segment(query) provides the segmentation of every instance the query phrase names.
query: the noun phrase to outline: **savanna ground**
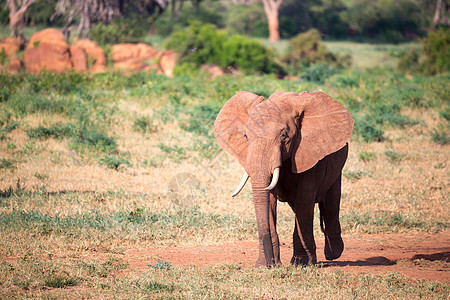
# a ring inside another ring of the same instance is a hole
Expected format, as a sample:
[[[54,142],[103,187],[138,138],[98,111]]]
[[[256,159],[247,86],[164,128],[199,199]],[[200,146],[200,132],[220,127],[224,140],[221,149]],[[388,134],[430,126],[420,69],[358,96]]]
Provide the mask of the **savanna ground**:
[[[418,298],[447,299],[449,294],[449,149],[450,89],[448,74],[424,77],[398,73],[393,68],[400,49],[416,46],[378,46],[338,43],[328,43],[329,49],[351,53],[354,59],[353,69],[333,74],[322,83],[301,79],[286,81],[269,76],[227,76],[211,80],[205,73],[194,77],[180,76],[170,79],[150,73],[127,76],[111,73],[92,75],[69,74],[61,75],[0,75],[0,298],[170,298],[355,299]],[[246,187],[237,198],[229,197],[244,172],[238,163],[218,147],[212,134],[213,122],[221,106],[240,89],[267,96],[276,91],[323,91],[338,100],[352,112],[356,122],[348,160],[344,170],[341,218],[346,248],[341,259],[327,263],[323,256],[323,238],[316,219],[316,238],[320,263],[314,267],[294,268],[288,266],[292,249],[293,215],[286,204],[280,202],[278,228],[282,242],[282,260],[285,266],[271,269],[255,269],[257,234],[250,188]]]

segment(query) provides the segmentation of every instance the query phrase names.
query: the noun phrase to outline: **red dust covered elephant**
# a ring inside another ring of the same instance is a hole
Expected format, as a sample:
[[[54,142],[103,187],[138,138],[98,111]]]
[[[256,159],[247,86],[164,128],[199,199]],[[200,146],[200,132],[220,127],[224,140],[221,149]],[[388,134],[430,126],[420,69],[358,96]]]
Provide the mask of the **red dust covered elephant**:
[[[246,172],[239,186],[233,195],[237,195],[250,176],[259,238],[259,257],[255,266],[272,266],[281,264],[279,240],[276,228],[276,212],[277,200],[288,202],[295,214],[295,225],[293,235],[293,256],[290,263],[296,266],[317,263],[315,243],[313,233],[313,219],[315,202],[319,204],[322,229],[325,235],[325,257],[329,260],[339,258],[344,248],[339,219],[339,211],[341,192],[341,176],[348,152],[348,142],[351,138],[354,122],[350,113],[340,104],[329,96],[321,92],[313,93],[303,92],[299,94],[290,92],[276,92],[263,102],[264,97],[249,92],[241,91],[228,100],[217,116],[214,133],[219,145],[236,157]]]

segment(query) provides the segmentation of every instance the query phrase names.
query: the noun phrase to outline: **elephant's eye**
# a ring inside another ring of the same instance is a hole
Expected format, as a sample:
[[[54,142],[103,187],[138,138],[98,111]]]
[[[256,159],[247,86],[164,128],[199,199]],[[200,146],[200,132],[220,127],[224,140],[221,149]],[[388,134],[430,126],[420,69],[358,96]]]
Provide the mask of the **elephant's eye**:
[[[281,135],[281,138],[283,141],[289,138],[288,133],[285,131],[283,131]]]
[[[244,132],[244,136],[247,141],[248,141],[248,137]]]

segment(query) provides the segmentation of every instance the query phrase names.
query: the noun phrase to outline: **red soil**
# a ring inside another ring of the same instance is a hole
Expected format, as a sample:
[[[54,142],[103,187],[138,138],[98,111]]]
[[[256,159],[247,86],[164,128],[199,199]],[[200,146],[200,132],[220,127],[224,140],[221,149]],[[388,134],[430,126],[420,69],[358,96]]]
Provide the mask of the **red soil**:
[[[323,253],[323,239],[317,238],[317,250],[319,264],[323,263],[324,270],[341,270],[350,272],[373,273],[387,273],[396,272],[415,279],[425,279],[433,281],[450,282],[450,233],[444,232],[437,234],[376,234],[344,237],[345,249],[341,257],[337,260],[329,262],[325,260]],[[211,245],[188,247],[167,247],[144,249],[143,248],[126,250],[123,257],[124,261],[128,261],[130,265],[139,269],[148,269],[148,264],[155,264],[157,259],[166,260],[176,267],[182,267],[190,265],[203,266],[219,264],[235,264],[245,267],[253,267],[257,257],[257,241],[240,241],[232,244]],[[281,258],[284,264],[289,263],[292,253],[292,242],[282,243]]]

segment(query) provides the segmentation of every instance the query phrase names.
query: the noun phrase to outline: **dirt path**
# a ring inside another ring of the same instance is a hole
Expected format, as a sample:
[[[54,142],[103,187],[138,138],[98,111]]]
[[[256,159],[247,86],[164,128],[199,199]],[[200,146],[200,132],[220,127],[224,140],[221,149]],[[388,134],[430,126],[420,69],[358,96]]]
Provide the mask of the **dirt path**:
[[[450,282],[450,232],[435,234],[379,234],[344,237],[345,247],[344,253],[338,260],[330,262],[326,261],[323,254],[323,241],[320,237],[317,241],[318,262],[323,262],[323,267],[329,270],[341,270],[350,272],[377,273],[384,273],[397,272],[416,279],[426,279],[434,281]],[[178,267],[190,265],[202,266],[218,264],[237,264],[247,268],[253,266],[257,257],[257,241],[240,241],[232,244],[228,244],[188,247],[179,247],[144,249],[128,249],[124,254],[124,260],[129,262],[133,266],[139,269],[148,269],[147,264],[155,264],[156,259],[163,259]],[[282,245],[281,259],[284,264],[288,263],[292,254],[292,243],[285,241]]]

